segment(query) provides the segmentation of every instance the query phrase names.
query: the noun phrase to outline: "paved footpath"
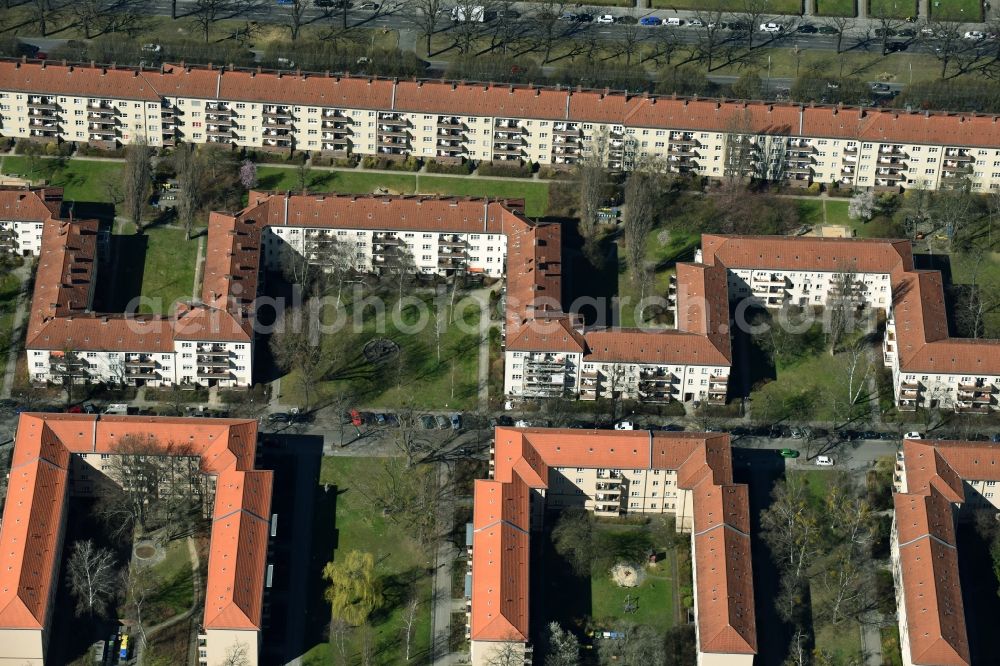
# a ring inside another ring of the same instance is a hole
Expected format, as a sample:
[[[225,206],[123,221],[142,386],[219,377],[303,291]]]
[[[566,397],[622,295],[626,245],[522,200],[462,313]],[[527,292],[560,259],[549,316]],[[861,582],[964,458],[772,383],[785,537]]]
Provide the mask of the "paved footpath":
[[[430,650],[432,666],[450,666],[455,663],[449,649],[452,605],[451,588],[452,563],[458,558],[458,551],[446,536],[440,539],[435,555],[433,585],[431,628],[431,646]],[[449,530],[454,519],[454,506],[449,496],[440,503],[438,526]],[[449,484],[450,471],[447,465],[439,465],[439,483],[443,489]]]

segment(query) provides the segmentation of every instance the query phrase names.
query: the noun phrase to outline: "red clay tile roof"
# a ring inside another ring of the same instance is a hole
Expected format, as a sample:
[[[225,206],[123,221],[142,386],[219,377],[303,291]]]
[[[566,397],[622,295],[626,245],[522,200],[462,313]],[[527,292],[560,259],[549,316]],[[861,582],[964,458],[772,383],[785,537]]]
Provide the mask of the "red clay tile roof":
[[[41,222],[59,218],[63,191],[62,188],[35,188],[0,186],[0,220],[32,221]]]
[[[679,130],[727,132],[739,127],[756,133],[880,142],[964,146],[1000,146],[1000,124],[994,115],[916,112],[705,99],[684,99],[562,88],[537,88],[532,86],[377,80],[369,78],[188,67],[169,64],[160,69],[143,71],[0,61],[0,88],[24,92],[151,100],[167,97],[186,97],[217,100],[457,115],[593,122]]]
[[[678,487],[691,490],[695,528],[694,547],[697,582],[699,648],[704,652],[756,654],[756,634],[749,536],[749,506],[746,486],[732,484],[732,467],[728,436],[711,434],[523,428],[497,428],[494,436],[493,479],[475,482],[472,567],[471,634],[473,640],[527,640],[529,627],[529,488],[547,488],[550,467],[576,467],[618,469],[670,469],[678,471]]]
[[[164,452],[200,456],[203,472],[216,476],[216,501],[213,514],[204,624],[209,629],[260,629],[272,481],[271,471],[253,471],[257,421],[237,419],[197,419],[24,413],[20,416],[14,445],[10,483],[0,531],[0,557],[7,561],[6,568],[0,568],[0,628],[41,629],[47,620],[53,568],[60,554],[70,453],[114,453],[116,443],[129,436],[140,436],[165,445]]]
[[[943,666],[968,666],[971,662],[959,576],[954,504],[966,501],[964,480],[988,481],[1000,479],[1000,453],[995,445],[982,442],[938,441],[934,442],[906,440],[903,445],[903,464],[905,475],[905,493],[897,493],[894,498],[901,581],[904,593],[911,658],[913,664]]]

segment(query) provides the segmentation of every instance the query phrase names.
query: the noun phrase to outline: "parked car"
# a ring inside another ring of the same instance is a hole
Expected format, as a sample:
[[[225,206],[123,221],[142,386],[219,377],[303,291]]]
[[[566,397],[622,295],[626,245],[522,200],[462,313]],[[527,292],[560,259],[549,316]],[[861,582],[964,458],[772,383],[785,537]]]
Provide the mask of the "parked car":
[[[445,429],[449,428],[449,421],[442,415],[437,415],[434,417],[438,428]]]
[[[460,430],[462,426],[462,419],[460,414],[456,413],[451,415],[450,422],[452,430]]]
[[[158,44],[152,43],[146,43],[141,48],[143,52],[152,53],[160,53],[162,50],[162,46]]]
[[[882,83],[871,83],[871,90],[876,93],[886,93],[891,92],[891,88],[888,84]]]
[[[822,25],[817,28],[817,32],[820,34],[831,35],[836,35],[840,33],[840,31],[837,27],[829,25]]]
[[[818,29],[814,25],[807,23],[803,23],[796,28],[796,32],[806,34],[813,34],[818,32]]]
[[[376,421],[376,424],[382,426],[386,425],[387,421],[385,414],[381,413],[376,413],[375,417]]]
[[[360,6],[360,10],[372,11],[376,11],[380,8],[380,4],[375,2],[363,2]]]
[[[613,24],[615,21],[615,17],[609,14],[605,14],[597,17],[595,21],[599,24]]]
[[[575,15],[573,20],[576,22],[587,23],[594,21],[594,15],[587,13],[579,13]]]
[[[638,19],[636,17],[629,15],[623,15],[615,17],[614,22],[617,24],[630,24],[630,25],[638,23]]]
[[[818,466],[834,466],[834,461],[833,457],[821,455],[816,457],[815,464]]]
[[[640,25],[649,27],[658,26],[662,25],[662,21],[658,17],[652,16],[645,16],[639,20]]]
[[[498,9],[495,13],[497,18],[501,20],[518,20],[521,16],[520,12],[512,9]]]
[[[627,420],[617,422],[614,426],[614,430],[621,431],[630,431],[635,429],[634,422]]]
[[[919,440],[923,439],[923,434],[917,431],[908,432],[904,435],[904,439],[913,440]]]
[[[886,44],[885,49],[886,54],[905,51],[908,47],[908,44],[905,42],[901,42],[898,41],[894,42],[890,42]]]
[[[912,28],[904,28],[897,32],[898,36],[911,38],[916,36],[917,32]]]
[[[427,429],[433,429],[436,427],[436,423],[434,417],[430,415],[425,415],[421,417],[422,428]]]
[[[874,35],[877,37],[889,37],[896,36],[897,32],[891,28],[878,28],[874,30]]]
[[[669,17],[662,20],[662,24],[671,26],[675,27],[679,27],[683,25],[684,21],[678,17]]]
[[[290,414],[283,412],[276,412],[267,415],[266,419],[268,423],[282,423],[286,424],[291,422],[292,418]]]
[[[703,20],[696,18],[692,18],[688,20],[688,25],[692,27],[703,27],[704,25]]]
[[[799,457],[800,453],[799,451],[794,449],[788,448],[782,448],[779,452],[782,457],[787,458],[794,459]]]
[[[360,427],[363,423],[361,415],[359,411],[355,409],[351,409],[350,414],[351,424],[356,427]]]
[[[679,424],[667,424],[662,426],[661,430],[666,431],[675,432],[684,431],[684,426]]]
[[[979,41],[984,40],[986,37],[985,33],[978,31],[972,30],[974,31],[968,31],[964,33],[963,38],[968,40]]]
[[[740,426],[731,429],[729,433],[735,437],[742,437],[747,436],[751,433],[749,428]]]
[[[780,24],[771,22],[760,24],[759,28],[760,32],[771,33],[779,33],[784,30],[784,26]]]
[[[791,438],[796,439],[801,439],[804,437],[804,433],[802,429],[797,427],[792,427],[790,430],[790,434]]]

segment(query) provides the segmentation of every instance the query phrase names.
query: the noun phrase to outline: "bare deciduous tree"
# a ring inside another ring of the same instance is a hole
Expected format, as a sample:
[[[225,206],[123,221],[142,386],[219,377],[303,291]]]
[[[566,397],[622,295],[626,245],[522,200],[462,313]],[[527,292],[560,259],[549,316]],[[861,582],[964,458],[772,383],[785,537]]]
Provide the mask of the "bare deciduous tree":
[[[429,57],[432,50],[432,39],[441,22],[440,12],[446,7],[444,0],[412,0],[409,4],[409,18],[418,28],[426,41],[426,51]]]
[[[137,232],[141,232],[143,227],[142,220],[144,209],[150,196],[152,175],[151,156],[151,151],[144,137],[138,136],[126,147],[125,156],[126,160],[123,174],[124,182],[124,201],[126,216],[134,222]]]
[[[103,616],[108,607],[109,601],[115,597],[119,577],[116,570],[116,562],[113,553],[109,550],[97,547],[90,539],[74,542],[72,552],[67,562],[67,577],[70,589],[76,600],[75,612],[78,617],[86,615],[93,616]]]
[[[623,241],[626,253],[626,258],[633,282],[640,288],[640,301],[644,298],[652,280],[652,273],[646,261],[647,240],[650,233],[655,228],[656,216],[657,190],[662,184],[659,174],[641,164],[629,174],[624,187],[624,210]]]
[[[327,354],[318,336],[312,331],[307,314],[300,308],[288,308],[282,314],[270,339],[270,347],[276,364],[284,371],[297,373],[297,378],[300,383],[305,403],[303,407],[307,410],[311,407],[315,392],[329,365]]]
[[[857,310],[863,298],[864,285],[858,278],[855,264],[842,265],[831,281],[831,290],[826,307],[826,316],[827,336],[830,354],[835,354],[840,343],[845,335],[854,330],[857,323]]]
[[[578,190],[578,202],[579,232],[584,241],[584,250],[593,265],[600,264],[599,249],[599,241],[600,225],[599,210],[603,205],[607,196],[608,180],[607,158],[609,141],[607,131],[596,133],[575,165],[575,177]]]
[[[290,37],[293,42],[297,40],[304,20],[305,14],[312,5],[312,0],[292,0],[292,3],[286,6],[285,26],[289,28],[290,33]]]
[[[203,197],[202,184],[205,174],[205,165],[201,155],[193,145],[185,144],[179,144],[175,150],[173,157],[174,168],[177,174],[178,190],[177,195],[177,212],[178,218],[184,228],[187,240],[191,238],[193,225]]]
[[[410,599],[406,607],[403,622],[403,630],[405,651],[404,662],[409,665],[411,657],[411,646],[414,629],[417,618],[417,612],[420,606],[420,598],[414,594]]]
[[[854,18],[845,16],[843,17],[835,17],[828,20],[828,25],[836,29],[836,53],[841,53],[843,49],[843,41],[846,33],[853,29],[855,22]]]

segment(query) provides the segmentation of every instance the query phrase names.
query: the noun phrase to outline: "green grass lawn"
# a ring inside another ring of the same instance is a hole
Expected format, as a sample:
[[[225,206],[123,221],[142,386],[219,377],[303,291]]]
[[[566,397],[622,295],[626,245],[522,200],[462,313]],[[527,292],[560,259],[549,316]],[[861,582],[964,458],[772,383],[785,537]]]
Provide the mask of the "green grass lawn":
[[[793,418],[801,420],[834,420],[837,416],[837,402],[842,407],[847,398],[844,380],[847,370],[847,356],[842,354],[832,357],[827,352],[823,352],[778,370],[776,380],[754,388],[751,393],[755,418],[768,419]]]
[[[821,651],[831,656],[830,664],[855,664],[862,663],[862,650],[860,630],[860,625],[855,621],[845,620],[837,627],[826,625],[821,627],[815,633],[816,652]]]
[[[978,283],[981,289],[993,291],[1000,289],[1000,252],[990,252],[985,255],[984,261],[979,265]],[[975,259],[968,255],[954,253],[950,257],[952,275],[951,280],[957,284],[971,284],[975,270]],[[993,311],[986,313],[985,318],[986,336],[991,338],[1000,337],[1000,312]]]
[[[8,359],[8,351],[14,343],[13,336],[13,330],[14,315],[20,288],[20,282],[14,274],[7,273],[0,276],[0,379],[4,376]]]
[[[479,334],[464,331],[478,331],[480,316],[478,308],[457,309],[444,315],[447,327],[442,327],[439,344],[430,295],[419,295],[428,318],[421,324],[421,309],[415,304],[407,304],[399,311],[393,298],[386,299],[384,325],[369,310],[358,330],[354,330],[353,305],[346,305],[351,322],[338,332],[322,336],[328,365],[324,376],[329,378],[316,387],[313,404],[338,394],[348,395],[369,407],[396,407],[405,404],[418,408],[468,409],[477,406]],[[365,363],[360,352],[367,341],[381,337],[391,338],[400,346],[401,364],[394,360],[376,367]],[[306,397],[299,374],[294,371],[282,378],[280,397],[283,403],[306,405]],[[463,317],[463,327],[458,326],[459,316]]]
[[[743,0],[652,0],[652,6],[657,9],[692,10],[704,10],[708,9],[735,12],[745,11]],[[766,12],[774,14],[802,14],[802,0],[769,0]]]
[[[935,6],[937,3],[933,0],[929,3],[931,15],[934,20],[941,20],[965,22],[978,22],[982,20],[982,0],[945,0],[940,2],[940,6]]]
[[[185,539],[176,539],[167,545],[164,559],[152,566],[159,583],[151,596],[151,612],[154,618],[153,622],[159,622],[188,610],[193,602],[193,575],[188,547]]]
[[[532,216],[544,216],[548,203],[548,183],[527,180],[523,182],[460,177],[434,176],[420,174],[353,171],[335,171],[309,170],[307,178],[307,188],[314,192],[336,192],[358,194],[372,193],[379,188],[384,188],[393,193],[407,194],[416,193],[525,198],[526,214]],[[295,169],[271,166],[258,167],[258,180],[260,189],[298,190],[298,175]]]
[[[64,197],[68,201],[106,203],[110,201],[106,192],[105,183],[119,177],[123,167],[122,163],[97,161],[82,159],[38,159],[35,171],[30,173],[29,162],[27,158],[19,156],[8,156],[0,159],[0,173],[25,177],[35,180],[44,178],[50,185],[65,187]]]
[[[136,235],[132,224],[126,224],[124,234],[112,236],[112,252],[117,258],[116,276],[98,277],[101,290],[108,295],[112,289],[115,296],[110,307],[117,311],[127,306],[127,301],[138,293],[151,301],[141,305],[139,312],[167,314],[178,300],[191,300],[196,269],[197,250],[199,239],[186,240],[184,230],[161,227],[149,227],[140,235]],[[141,276],[141,286],[135,289],[135,280]]]
[[[880,627],[880,632],[882,651],[882,662],[883,666],[902,666],[901,648],[900,644],[899,629],[897,624]]]
[[[595,572],[591,578],[591,593],[592,617],[597,625],[603,627],[612,627],[617,620],[626,620],[664,630],[674,625],[675,613],[674,599],[675,589],[672,577],[673,563],[675,556],[674,551],[667,551],[667,557],[658,563],[655,569],[646,569],[646,578],[641,585],[634,588],[623,588],[614,583],[608,572]],[[638,605],[635,613],[624,613],[625,596],[630,596],[632,601]]]
[[[651,232],[646,243],[646,263],[654,267],[654,281],[651,290],[647,290],[646,297],[656,296],[666,298],[669,288],[670,276],[674,274],[676,261],[689,261],[692,250],[700,243],[700,236],[689,232],[659,228]],[[627,265],[623,246],[619,244],[618,294],[620,305],[620,319],[622,327],[633,327],[637,325],[636,318],[637,314],[636,305],[641,302],[643,294],[639,285],[634,281]]]
[[[337,536],[333,559],[350,550],[359,550],[373,553],[378,564],[378,574],[391,586],[399,581],[411,581],[422,603],[415,629],[410,653],[421,654],[428,648],[430,635],[430,598],[431,594],[430,557],[409,535],[405,527],[391,521],[372,509],[365,495],[364,483],[381,469],[383,461],[377,458],[343,457],[325,457],[322,462],[319,484],[329,484],[336,495],[335,527]],[[400,635],[403,625],[403,612],[408,596],[391,595],[390,599],[398,602],[377,612],[373,619],[376,647],[375,666],[394,666],[402,663]],[[312,647],[302,658],[306,665],[338,663],[336,651],[329,643],[321,643]],[[354,634],[350,647],[355,656],[360,652],[360,639]],[[319,558],[330,558],[329,554],[318,554]],[[315,581],[316,586],[323,585],[323,581]]]
[[[917,8],[915,0],[867,0],[869,3],[869,16],[874,18],[883,17],[904,18],[917,15]],[[953,2],[953,0],[945,0],[945,2]]]
[[[823,16],[856,16],[856,0],[817,0],[817,14]]]
[[[802,199],[796,201],[799,211],[801,224],[816,226],[823,225],[843,225],[855,228],[855,222],[848,217],[848,202],[846,201],[823,198],[817,198],[812,200]]]

